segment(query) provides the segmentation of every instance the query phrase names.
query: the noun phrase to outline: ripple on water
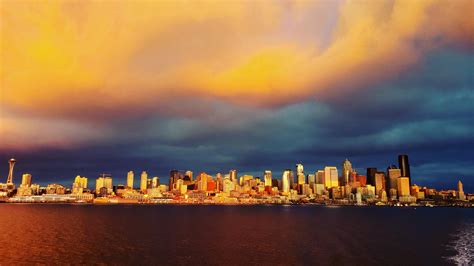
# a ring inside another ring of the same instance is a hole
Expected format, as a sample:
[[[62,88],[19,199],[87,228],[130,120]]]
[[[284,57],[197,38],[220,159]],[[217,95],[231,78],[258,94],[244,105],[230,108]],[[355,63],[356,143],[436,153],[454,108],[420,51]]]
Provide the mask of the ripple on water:
[[[469,224],[464,224],[457,234],[454,241],[450,243],[448,248],[455,251],[456,255],[447,258],[448,260],[453,262],[458,265],[474,265],[474,223]]]

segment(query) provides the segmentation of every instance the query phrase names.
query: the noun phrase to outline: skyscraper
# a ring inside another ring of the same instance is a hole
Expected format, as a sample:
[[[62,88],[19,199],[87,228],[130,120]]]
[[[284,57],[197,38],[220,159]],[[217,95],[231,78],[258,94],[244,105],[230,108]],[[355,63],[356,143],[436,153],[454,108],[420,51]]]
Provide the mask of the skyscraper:
[[[458,199],[460,200],[464,200],[466,199],[463,189],[463,185],[461,181],[459,179],[458,184]]]
[[[144,171],[141,173],[140,184],[140,189],[142,192],[146,192],[147,188],[148,175],[146,171]]]
[[[349,184],[349,177],[351,173],[353,170],[351,162],[346,158],[344,162],[343,161],[342,170],[342,177],[343,185],[345,185]]]
[[[367,184],[374,186],[375,186],[375,173],[377,172],[377,168],[367,168],[367,174],[366,176],[367,180]]]
[[[169,190],[172,191],[173,189],[174,183],[179,179],[184,179],[184,176],[182,172],[178,170],[172,170],[170,171],[169,186]]]
[[[290,191],[291,185],[290,177],[291,179],[291,171],[292,170],[288,169],[284,171],[282,177],[282,192],[287,193],[291,192]]]
[[[266,187],[269,186],[271,187],[272,185],[272,172],[269,170],[265,170],[264,173],[264,183]]]
[[[326,166],[324,169],[324,175],[325,187],[327,188],[338,187],[339,185],[338,178],[338,174],[337,167],[330,166]]]
[[[230,177],[230,180],[235,183],[238,182],[237,177],[237,170],[233,169],[232,170],[231,169],[229,173]]]
[[[127,186],[129,189],[133,189],[134,183],[134,173],[133,171],[129,171],[127,174]]]
[[[410,168],[409,164],[408,155],[399,155],[398,157],[399,167],[401,171],[401,176],[404,177],[408,177],[409,179],[410,187],[411,185],[411,181]]]
[[[31,186],[31,181],[32,177],[31,174],[26,173],[22,175],[22,179],[21,186]]]
[[[410,196],[410,191],[409,178],[407,177],[399,177],[397,181],[397,189],[399,197]]]
[[[383,172],[376,172],[375,175],[375,194],[378,195],[382,192],[380,191],[386,191],[386,180],[385,173]]]
[[[390,189],[397,189],[398,186],[397,183],[398,178],[401,177],[401,170],[392,165],[393,166],[388,167],[387,170],[387,174],[388,180],[387,184],[388,184],[387,188]]]

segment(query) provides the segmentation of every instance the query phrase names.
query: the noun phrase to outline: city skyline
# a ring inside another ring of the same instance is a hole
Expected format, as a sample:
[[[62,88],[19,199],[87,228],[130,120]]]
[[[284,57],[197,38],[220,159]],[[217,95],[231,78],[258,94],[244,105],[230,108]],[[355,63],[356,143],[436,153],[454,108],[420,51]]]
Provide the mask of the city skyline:
[[[79,173],[91,177],[105,172],[124,179],[129,170],[146,170],[151,174],[165,177],[170,169],[191,169],[215,173],[233,168],[255,175],[266,169],[283,170],[297,162],[319,169],[348,157],[355,166],[388,167],[392,154],[410,154],[416,182],[439,188],[451,186],[456,179],[461,178],[467,191],[474,190],[473,123],[474,24],[472,20],[472,0],[449,1],[281,1],[269,3],[262,1],[142,1],[132,5],[126,1],[21,1],[1,0],[0,109],[0,162],[4,162],[13,157],[22,161],[15,167],[20,172],[30,172],[40,182],[67,181]],[[8,165],[0,163],[0,177],[6,179]]]

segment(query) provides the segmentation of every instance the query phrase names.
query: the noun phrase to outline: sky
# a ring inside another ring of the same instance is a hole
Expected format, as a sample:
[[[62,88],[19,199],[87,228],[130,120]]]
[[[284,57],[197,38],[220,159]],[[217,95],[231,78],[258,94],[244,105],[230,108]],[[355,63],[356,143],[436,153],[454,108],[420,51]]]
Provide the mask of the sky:
[[[348,1],[329,0],[313,1],[152,1],[0,0],[0,163],[0,181],[8,176],[8,158],[16,157],[15,180],[27,172],[33,174],[33,182],[70,184],[77,174],[94,180],[102,173],[110,173],[117,182],[124,182],[127,171],[134,170],[137,175],[144,170],[166,183],[171,169],[226,173],[231,169],[259,176],[268,168],[277,178],[284,169],[303,163],[307,174],[329,165],[340,167],[347,157],[358,172],[365,174],[365,167],[375,167],[384,170],[391,164],[397,164],[397,154],[409,154],[413,183],[438,188],[455,188],[458,180],[463,181],[466,192],[474,192],[474,92],[473,88],[474,58],[474,2],[468,0],[446,1],[411,0],[375,1],[362,0]]]

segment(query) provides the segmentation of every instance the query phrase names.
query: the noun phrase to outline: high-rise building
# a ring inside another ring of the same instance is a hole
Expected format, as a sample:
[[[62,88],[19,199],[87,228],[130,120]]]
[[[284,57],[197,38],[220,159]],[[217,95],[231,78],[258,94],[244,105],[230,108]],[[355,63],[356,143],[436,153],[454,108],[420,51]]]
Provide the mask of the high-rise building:
[[[187,181],[193,181],[193,172],[189,170],[187,170],[184,175],[184,180]]]
[[[82,177],[78,175],[78,176],[75,177],[72,187],[72,193],[75,194],[82,194],[84,190],[85,189],[87,188],[87,184],[88,180],[86,177]],[[100,190],[100,187],[99,188]]]
[[[296,172],[297,176],[299,174],[304,174],[304,168],[302,164],[296,164]]]
[[[383,172],[376,172],[375,175],[375,193],[376,195],[380,195],[381,191],[386,191],[386,180],[385,173]]]
[[[410,168],[409,164],[408,155],[399,155],[398,157],[399,167],[401,171],[401,176],[406,177],[410,178],[409,179],[410,187],[411,185],[411,181]]]
[[[316,179],[315,174],[308,174],[308,176],[307,177],[309,186],[312,188],[315,183],[316,185]]]
[[[212,181],[212,176],[209,175],[203,172],[198,174],[196,179],[197,185],[197,189],[200,191],[207,191],[208,189],[208,182],[211,181]]]
[[[292,170],[288,169],[284,171],[282,177],[282,192],[287,193],[289,193],[291,188],[291,179],[290,181],[291,175],[291,171]]]
[[[142,192],[146,192],[147,189],[148,175],[146,171],[144,171],[141,173],[140,182],[140,189]]]
[[[324,175],[324,170],[319,170],[315,173],[316,179],[316,184],[325,184]]]
[[[463,190],[463,185],[461,181],[459,179],[458,184],[458,194],[457,192],[458,196],[457,194],[459,200],[466,200],[466,197]]]
[[[31,181],[32,177],[31,174],[27,173],[26,173],[22,175],[22,181],[21,186],[31,186]]]
[[[184,176],[182,172],[178,170],[172,170],[170,171],[169,186],[169,190],[172,191],[175,186],[174,185],[175,182],[180,179],[184,179]]]
[[[159,181],[159,177],[155,176],[156,177],[153,177],[151,182],[152,184],[152,188],[158,188],[159,184],[160,185]]]
[[[388,178],[387,187],[389,189],[397,189],[398,186],[397,183],[398,178],[401,177],[401,170],[395,166],[391,165],[393,166],[388,167],[387,170],[387,174]]]
[[[324,176],[325,184],[326,188],[338,187],[339,185],[338,178],[338,174],[337,167],[331,166],[326,166],[324,169]]]
[[[397,181],[397,190],[399,197],[411,196],[410,195],[410,189],[409,178],[407,177],[399,177]]]
[[[343,185],[345,185],[349,184],[349,178],[352,171],[353,173],[353,170],[351,162],[346,158],[344,162],[343,161],[342,170],[342,179]]]
[[[233,169],[229,171],[230,179],[233,182],[238,182],[237,175],[237,170]]]
[[[270,186],[271,188],[272,184],[272,172],[269,170],[265,170],[264,173],[264,183],[266,187]]]
[[[367,174],[366,176],[367,180],[366,180],[368,185],[369,184],[373,186],[375,186],[375,173],[377,173],[377,168],[367,168]]]
[[[112,192],[113,188],[112,178],[111,177],[107,177],[104,175],[103,175],[97,179],[96,180],[96,193],[100,193],[100,191],[103,187],[104,188],[107,190],[107,194],[108,193]]]
[[[133,189],[134,185],[134,173],[133,171],[129,171],[127,174],[127,186],[129,189]]]

